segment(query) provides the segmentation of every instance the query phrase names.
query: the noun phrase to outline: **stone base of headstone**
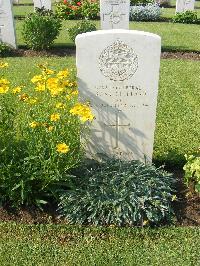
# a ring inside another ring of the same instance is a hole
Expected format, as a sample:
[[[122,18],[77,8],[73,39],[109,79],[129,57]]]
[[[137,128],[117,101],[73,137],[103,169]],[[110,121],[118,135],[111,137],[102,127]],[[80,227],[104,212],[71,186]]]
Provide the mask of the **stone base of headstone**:
[[[76,39],[76,55],[78,82],[80,93],[84,99],[89,101],[95,117],[91,127],[91,132],[87,146],[87,154],[92,158],[96,158],[102,155],[118,157],[122,159],[132,160],[133,159],[151,162],[152,158],[156,115],[159,73],[161,46],[161,38],[157,35],[146,32],[139,31],[119,30],[104,30],[78,35]]]

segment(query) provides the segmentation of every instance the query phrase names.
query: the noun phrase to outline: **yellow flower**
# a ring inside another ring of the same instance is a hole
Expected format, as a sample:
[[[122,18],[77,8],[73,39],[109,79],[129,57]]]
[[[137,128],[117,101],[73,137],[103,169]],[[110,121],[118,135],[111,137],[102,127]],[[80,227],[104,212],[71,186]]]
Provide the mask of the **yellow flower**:
[[[14,88],[12,92],[14,93],[12,94],[15,94],[20,93],[22,88],[18,86],[19,87]]]
[[[31,98],[33,99],[29,99],[29,103],[32,104],[38,103],[36,102],[38,101],[37,98]]]
[[[64,104],[60,102],[56,104],[56,108],[60,109],[64,108]]]
[[[70,113],[74,115],[78,115],[80,118],[80,119],[82,122],[91,121],[94,119],[94,116],[91,111],[90,107],[86,104],[77,103],[70,111]]]
[[[29,122],[29,126],[32,128],[37,128],[35,127],[39,126],[39,123],[35,121],[34,121],[30,123]]]
[[[144,220],[143,222],[143,226],[147,225],[149,222],[148,220]]]
[[[8,63],[6,63],[0,62],[0,68],[3,68],[8,67]]]
[[[0,94],[4,94],[8,92],[9,88],[8,86],[0,86]]]
[[[70,148],[69,150],[69,146],[64,143],[60,143],[55,147],[57,148],[57,152],[61,153],[65,153],[69,152]]]
[[[3,85],[9,85],[10,83],[8,80],[3,78],[4,79],[0,79],[0,84]]]
[[[19,97],[21,101],[25,101],[28,100],[29,96],[28,95],[24,93],[25,94],[20,95]]]
[[[55,113],[51,115],[50,118],[51,121],[58,121],[60,118],[60,114],[59,113]]]
[[[38,83],[36,88],[34,89],[37,91],[45,91],[46,87],[45,84],[41,83]]]
[[[48,129],[48,131],[51,131],[49,132],[53,131],[54,127],[53,126],[49,126]]]
[[[35,83],[40,82],[45,80],[44,76],[42,75],[35,75],[31,80],[32,83]]]
[[[67,70],[62,70],[64,71],[59,71],[57,75],[58,78],[61,79],[65,78],[69,75],[69,71]]]
[[[79,93],[79,91],[77,90],[75,90],[70,93],[73,95],[78,95]]]
[[[50,69],[46,68],[44,68],[42,72],[44,76],[45,75],[50,75],[54,74],[54,71]]]

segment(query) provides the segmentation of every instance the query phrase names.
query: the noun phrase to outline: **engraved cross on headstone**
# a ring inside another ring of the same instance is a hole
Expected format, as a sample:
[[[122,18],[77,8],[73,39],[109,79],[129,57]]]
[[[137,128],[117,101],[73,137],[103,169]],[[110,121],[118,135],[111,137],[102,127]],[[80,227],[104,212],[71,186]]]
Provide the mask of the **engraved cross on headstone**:
[[[108,13],[103,14],[103,20],[107,19],[106,18],[107,15],[109,17],[109,21],[111,24],[112,30],[114,27],[114,25],[120,23],[120,21],[123,19],[121,18],[127,14],[120,13],[122,12],[119,9],[119,4],[112,4],[111,11]]]
[[[128,124],[120,124],[120,119],[119,115],[120,111],[118,109],[115,113],[116,117],[116,121],[115,121],[116,123],[115,124],[111,124],[109,125],[104,123],[105,126],[114,127],[116,128],[116,137],[115,135],[116,141],[116,147],[115,145],[114,149],[118,149],[119,147],[119,133],[120,127],[130,127],[130,123]]]

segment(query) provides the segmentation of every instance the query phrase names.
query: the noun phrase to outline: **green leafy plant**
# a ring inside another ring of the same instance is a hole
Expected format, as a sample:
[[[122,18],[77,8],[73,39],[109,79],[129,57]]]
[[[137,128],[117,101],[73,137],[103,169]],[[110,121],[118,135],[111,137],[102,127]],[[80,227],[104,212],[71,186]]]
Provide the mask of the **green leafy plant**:
[[[164,221],[170,221],[173,215],[171,202],[175,196],[173,191],[174,179],[172,175],[151,165],[146,165],[138,161],[123,161],[116,159],[109,159],[98,165],[88,168],[84,175],[82,167],[81,169],[83,182],[78,184],[75,190],[68,191],[63,194],[60,199],[59,210],[62,216],[66,218],[69,223],[76,224],[112,225],[124,226],[131,225],[161,224]]]
[[[95,24],[87,20],[82,20],[84,21],[81,21],[77,23],[71,28],[68,31],[69,36],[72,41],[75,42],[75,39],[78,34],[86,33],[87,32],[96,31],[96,27]]]
[[[8,56],[11,52],[12,48],[7,44],[2,42],[0,42],[0,57]]]
[[[184,166],[183,168],[185,172],[184,180],[188,188],[191,183],[194,183],[194,187],[196,192],[200,192],[200,147],[197,151],[192,154],[188,155],[185,155],[187,162]]]
[[[27,16],[24,21],[22,33],[24,40],[28,47],[34,50],[42,50],[50,48],[54,40],[58,37],[61,27],[61,20],[51,11],[43,9],[45,8],[39,9],[37,8],[35,13],[32,13]]]
[[[172,21],[175,23],[181,23],[192,24],[199,23],[200,21],[197,16],[197,12],[195,11],[189,11],[188,9],[188,11],[177,13],[176,14],[173,18]]]
[[[39,65],[40,73],[34,76],[31,80],[32,85],[28,88],[23,86],[12,87],[11,83],[3,76],[0,80],[0,190],[1,200],[5,203],[9,202],[13,206],[19,206],[23,204],[30,205],[30,204],[39,205],[46,202],[50,198],[56,199],[60,189],[64,186],[68,186],[70,181],[70,170],[78,165],[83,155],[83,148],[80,142],[80,135],[84,133],[87,128],[86,122],[94,119],[90,109],[87,103],[82,103],[78,101],[78,92],[74,73],[67,69],[57,71],[48,68],[47,65]],[[2,63],[0,67],[7,67],[7,64]]]

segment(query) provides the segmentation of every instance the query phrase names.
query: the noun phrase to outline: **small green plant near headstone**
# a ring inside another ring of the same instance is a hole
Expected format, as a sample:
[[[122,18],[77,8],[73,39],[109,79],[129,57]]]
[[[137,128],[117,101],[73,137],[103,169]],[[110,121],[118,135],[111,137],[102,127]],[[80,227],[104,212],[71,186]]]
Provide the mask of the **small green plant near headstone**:
[[[12,49],[9,45],[3,42],[0,42],[0,57],[4,57],[9,55],[11,53]]]
[[[138,161],[124,161],[117,159],[108,159],[102,163],[89,166],[85,173],[82,166],[80,177],[81,182],[76,185],[76,189],[68,191],[61,196],[61,202],[59,208],[60,213],[64,217],[72,224],[112,225],[123,226],[130,226],[137,225],[141,226],[154,224],[154,225],[172,221],[173,213],[171,202],[175,199],[174,190],[175,179],[172,175],[160,169],[156,169],[153,165],[146,165]]]
[[[36,12],[30,14],[26,17],[24,22],[23,27],[22,33],[24,40],[28,47],[34,50],[40,50],[49,49],[53,42],[58,36],[62,26],[61,21],[53,12],[49,10],[45,10],[44,8],[40,9],[36,8]]]
[[[81,21],[77,23],[71,28],[68,31],[69,36],[72,41],[75,42],[75,39],[78,34],[86,33],[87,32],[96,31],[96,27],[95,24],[87,20],[82,20],[84,21]]]
[[[200,23],[200,19],[198,19],[197,14],[197,12],[195,11],[190,11],[188,10],[184,12],[179,12],[173,17],[172,21],[175,23],[179,23],[194,24],[198,24]]]
[[[192,154],[186,155],[185,156],[185,157],[187,161],[183,168],[185,172],[184,180],[186,185],[189,187],[192,183],[195,191],[199,193],[200,193],[200,148]]]

